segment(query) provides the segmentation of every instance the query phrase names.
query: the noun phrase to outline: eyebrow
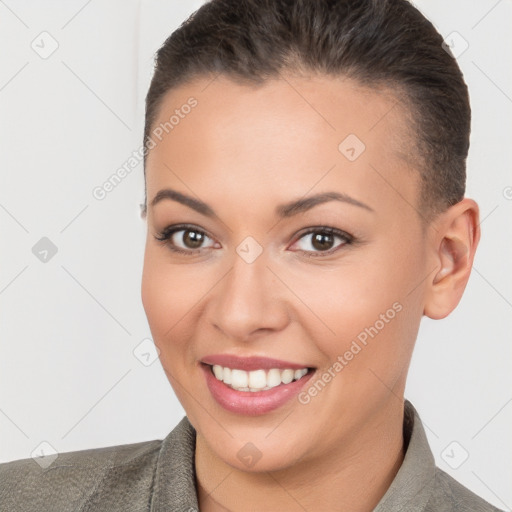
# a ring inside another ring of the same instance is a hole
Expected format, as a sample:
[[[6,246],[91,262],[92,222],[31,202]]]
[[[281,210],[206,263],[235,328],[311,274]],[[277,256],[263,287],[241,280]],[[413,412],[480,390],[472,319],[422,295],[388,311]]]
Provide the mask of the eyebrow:
[[[362,208],[372,212],[375,212],[371,207],[345,194],[336,192],[324,192],[304,198],[294,200],[284,204],[278,205],[275,210],[277,216],[283,218],[288,218],[311,209],[316,206],[331,201],[338,201]],[[207,204],[200,200],[172,189],[167,188],[159,191],[150,203],[152,207],[164,200],[173,200],[190,208],[207,217],[218,217],[214,210]]]

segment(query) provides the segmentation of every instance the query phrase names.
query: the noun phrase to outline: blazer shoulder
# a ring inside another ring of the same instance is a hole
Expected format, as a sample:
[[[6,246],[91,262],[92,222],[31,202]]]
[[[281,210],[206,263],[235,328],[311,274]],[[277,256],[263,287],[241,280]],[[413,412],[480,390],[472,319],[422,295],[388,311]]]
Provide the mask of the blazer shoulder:
[[[59,453],[38,458],[26,458],[0,464],[0,510],[52,510],[56,512],[73,509],[86,510],[96,510],[89,505],[98,502],[107,510],[117,511],[126,506],[127,500],[133,504],[133,500],[143,501],[150,498],[150,493],[162,440],[153,440],[136,443]]]
[[[440,468],[436,467],[435,477],[436,479],[435,491],[428,503],[425,512],[465,512],[469,510],[473,512],[502,512],[504,511],[492,505],[456,480]]]

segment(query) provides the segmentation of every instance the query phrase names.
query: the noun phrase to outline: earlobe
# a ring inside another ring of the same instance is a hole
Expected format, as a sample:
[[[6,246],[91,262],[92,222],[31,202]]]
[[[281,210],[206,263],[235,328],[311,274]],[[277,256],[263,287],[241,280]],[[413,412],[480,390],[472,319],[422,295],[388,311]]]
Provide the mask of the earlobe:
[[[465,198],[442,214],[435,226],[436,232],[433,248],[433,258],[437,267],[428,286],[424,310],[424,314],[433,319],[442,319],[452,312],[459,302],[469,279],[476,249],[480,238],[479,217],[479,209],[475,201]]]

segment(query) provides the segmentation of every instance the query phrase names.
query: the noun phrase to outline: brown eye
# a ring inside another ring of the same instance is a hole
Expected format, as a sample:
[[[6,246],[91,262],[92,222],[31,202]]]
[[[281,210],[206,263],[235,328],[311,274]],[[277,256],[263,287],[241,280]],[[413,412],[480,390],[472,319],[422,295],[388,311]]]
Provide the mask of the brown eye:
[[[159,235],[154,237],[159,241],[162,242],[175,252],[190,254],[195,254],[204,248],[209,248],[203,245],[206,239],[213,241],[205,232],[192,226],[181,226],[170,226],[163,230]]]
[[[349,244],[353,241],[353,237],[350,235],[340,230],[333,228],[324,227],[322,228],[311,229],[300,237],[294,245],[298,245],[297,249],[302,252],[306,253],[310,256],[320,256],[323,254],[329,254],[335,251],[339,247]]]
[[[176,233],[184,232],[181,238],[182,243],[188,248],[192,249],[196,249],[200,247],[204,240],[205,236],[204,234],[196,231],[190,230],[181,230]]]
[[[334,236],[330,234],[320,233],[313,234],[311,243],[314,248],[321,251],[331,249],[334,241]]]

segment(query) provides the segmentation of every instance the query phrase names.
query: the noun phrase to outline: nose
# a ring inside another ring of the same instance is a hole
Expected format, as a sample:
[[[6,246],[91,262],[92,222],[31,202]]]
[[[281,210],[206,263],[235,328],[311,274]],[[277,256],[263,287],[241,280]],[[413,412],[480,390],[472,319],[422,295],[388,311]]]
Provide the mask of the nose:
[[[270,269],[266,258],[263,254],[250,264],[236,254],[232,267],[219,284],[210,301],[211,309],[210,314],[212,322],[216,328],[222,331],[227,338],[238,341],[247,342],[260,335],[284,329],[290,319],[285,296],[287,290],[283,284]]]

